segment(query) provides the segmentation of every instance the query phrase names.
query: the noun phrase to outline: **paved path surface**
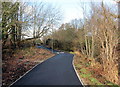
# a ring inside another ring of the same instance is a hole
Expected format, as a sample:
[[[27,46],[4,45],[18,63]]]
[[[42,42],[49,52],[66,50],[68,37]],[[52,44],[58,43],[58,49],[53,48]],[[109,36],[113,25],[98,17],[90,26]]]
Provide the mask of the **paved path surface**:
[[[76,74],[72,64],[74,54],[73,56],[73,54],[65,53],[61,53],[57,55],[51,58],[50,58],[44,62],[40,64],[37,66],[23,77],[15,83],[12,85],[81,85],[81,84]]]

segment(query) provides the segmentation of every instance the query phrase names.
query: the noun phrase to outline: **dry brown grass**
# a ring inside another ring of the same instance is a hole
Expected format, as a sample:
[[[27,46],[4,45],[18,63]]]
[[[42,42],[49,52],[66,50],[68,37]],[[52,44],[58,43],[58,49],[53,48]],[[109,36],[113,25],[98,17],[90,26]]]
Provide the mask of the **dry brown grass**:
[[[54,54],[49,51],[43,49],[32,47],[28,48],[27,48],[20,50],[15,50],[14,54],[10,55],[12,56],[8,55],[6,55],[10,53],[3,54],[3,57],[7,57],[2,61],[3,63],[3,67],[2,65],[3,71],[3,76],[2,74],[3,79],[2,81],[3,85],[9,85],[21,76],[26,72],[32,68],[32,67],[41,62],[55,55],[56,54]]]
[[[78,56],[77,54],[74,59],[74,63],[78,73],[82,80],[83,80],[84,84],[89,85],[110,85],[108,84],[114,85],[114,84],[107,80],[105,76],[106,75],[108,75],[106,74],[108,73],[103,71],[103,66],[98,62],[97,61],[93,67],[90,63],[89,65],[90,61],[88,58]],[[81,72],[81,70],[83,70],[84,68],[85,72]],[[93,83],[92,80],[95,80]]]

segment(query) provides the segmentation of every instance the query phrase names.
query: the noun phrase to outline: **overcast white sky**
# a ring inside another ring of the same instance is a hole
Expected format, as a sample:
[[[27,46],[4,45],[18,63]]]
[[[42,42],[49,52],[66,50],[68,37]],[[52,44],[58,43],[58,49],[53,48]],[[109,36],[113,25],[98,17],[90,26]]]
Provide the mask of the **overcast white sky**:
[[[61,12],[62,10],[63,16],[63,23],[69,22],[71,20],[77,18],[78,19],[79,18],[83,18],[83,16],[82,9],[78,8],[79,7],[78,2],[79,4],[79,0],[44,0],[44,2],[46,2],[50,3],[59,8],[60,8]],[[78,12],[78,10],[79,10],[79,11]]]
[[[83,12],[81,8],[80,7],[80,1],[85,2],[85,4],[91,1],[89,0],[24,0],[22,1],[29,2],[38,2],[36,3],[42,2],[46,3],[51,4],[56,7],[60,9],[62,13],[63,17],[63,19],[61,23],[61,24],[64,23],[69,23],[71,20],[76,19],[80,19],[81,18],[82,20],[83,16]],[[114,0],[102,0],[109,5],[111,4],[115,4],[116,3],[112,1]],[[31,12],[32,7],[30,6],[29,5],[27,9],[26,7],[26,11],[29,13],[30,10]],[[93,0],[96,2],[102,1],[100,0]],[[23,0],[19,0],[21,1]]]
[[[38,3],[42,1],[42,2],[49,3],[58,8],[60,8],[61,11],[63,15],[63,21],[62,22],[64,23],[69,22],[73,19],[76,19],[83,18],[83,12],[81,8],[79,6],[80,1],[88,3],[89,1],[90,3],[90,0],[28,0],[29,1],[33,2],[31,1],[37,1]],[[109,4],[114,4],[115,3],[114,0],[103,0],[105,2]],[[93,0],[91,1],[97,2],[102,1],[100,0]],[[28,1],[26,0],[24,0],[26,1]]]

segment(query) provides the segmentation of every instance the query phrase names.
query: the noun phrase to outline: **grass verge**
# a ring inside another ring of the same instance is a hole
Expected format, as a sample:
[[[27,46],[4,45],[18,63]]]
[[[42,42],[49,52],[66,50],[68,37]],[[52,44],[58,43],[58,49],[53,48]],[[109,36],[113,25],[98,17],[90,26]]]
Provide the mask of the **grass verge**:
[[[51,57],[55,55],[56,54],[54,54],[51,52],[47,50],[33,47],[28,47],[30,48],[18,49],[13,51],[15,52],[11,52],[13,54],[10,54],[10,52],[8,52],[3,53],[2,69],[3,73],[2,74],[2,84],[5,85],[10,85],[12,83],[25,73],[37,64],[38,64]]]
[[[100,86],[105,87],[119,87],[119,86],[112,83],[106,80],[100,73],[101,71],[102,73],[100,66],[99,69],[96,65],[96,67],[92,67],[88,61],[87,62],[86,58],[83,58],[79,56],[75,55],[74,60],[74,64],[78,74],[84,84],[84,85],[88,85],[92,87],[98,87],[98,86],[102,87]]]

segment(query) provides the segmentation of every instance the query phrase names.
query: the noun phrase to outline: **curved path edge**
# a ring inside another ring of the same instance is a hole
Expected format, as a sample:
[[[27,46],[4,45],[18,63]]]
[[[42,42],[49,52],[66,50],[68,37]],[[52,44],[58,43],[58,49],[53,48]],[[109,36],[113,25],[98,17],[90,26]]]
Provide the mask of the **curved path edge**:
[[[11,85],[7,87],[11,87],[13,85],[19,80],[31,71],[35,68],[40,64],[41,64],[51,58],[59,54],[55,54],[55,55],[49,58],[48,58],[45,60],[39,63],[34,66],[29,70],[26,72],[16,80],[11,84],[9,84]]]
[[[40,64],[48,60],[49,59],[54,57],[58,55],[56,52],[52,52],[55,53],[55,56],[48,58],[45,60],[39,63],[34,66],[29,70],[21,76],[15,81],[11,84],[9,84],[11,85],[7,87],[11,87],[13,85],[19,80],[31,71],[35,68]],[[85,87],[83,82],[80,78],[80,77],[75,67],[74,63],[74,59],[75,55],[73,56],[72,65],[76,75],[77,76],[79,81],[80,81],[83,86],[84,87]],[[44,48],[43,47],[43,49],[44,49]],[[69,52],[69,54],[70,54],[70,53]]]
[[[75,55],[74,55],[72,63],[73,67],[78,78],[81,83],[82,83],[83,87],[85,87],[85,85],[83,81],[81,79],[75,67],[74,60]]]

